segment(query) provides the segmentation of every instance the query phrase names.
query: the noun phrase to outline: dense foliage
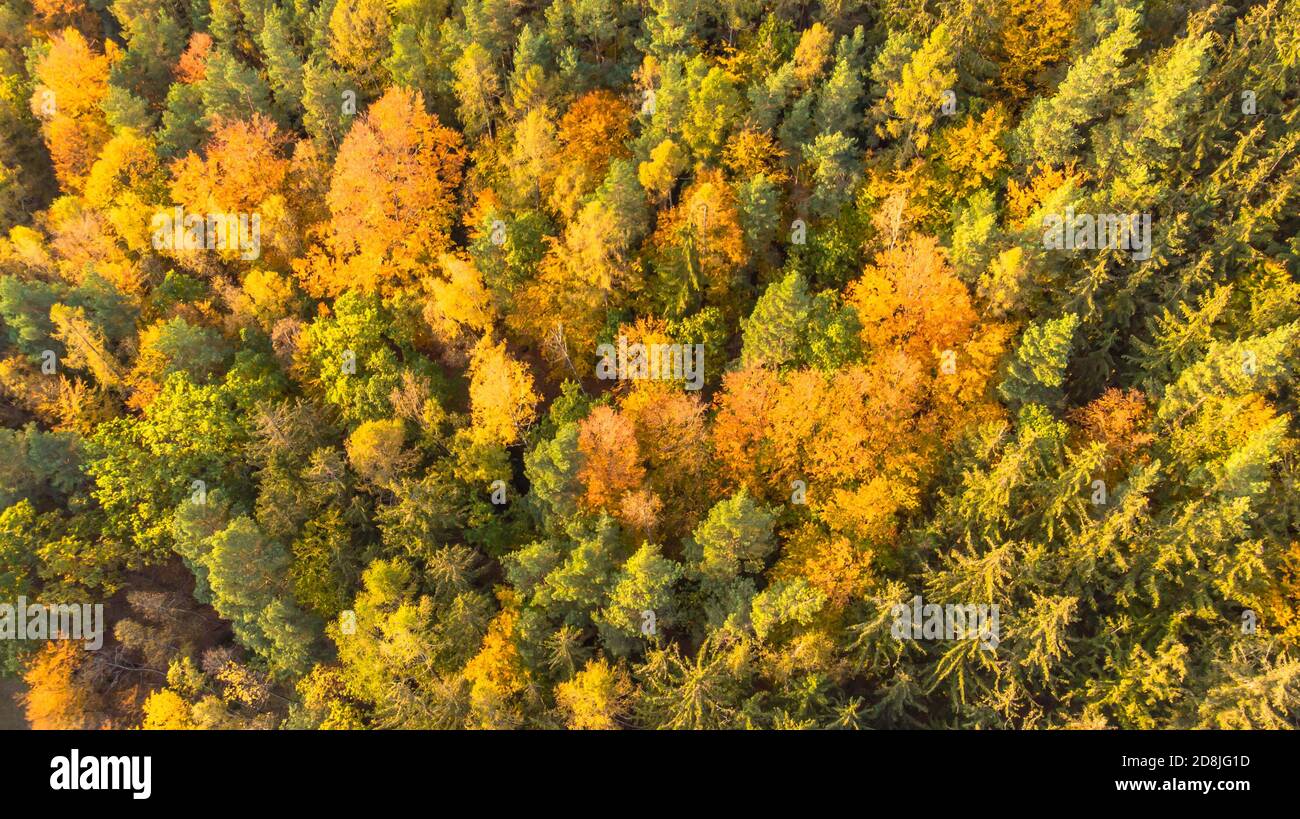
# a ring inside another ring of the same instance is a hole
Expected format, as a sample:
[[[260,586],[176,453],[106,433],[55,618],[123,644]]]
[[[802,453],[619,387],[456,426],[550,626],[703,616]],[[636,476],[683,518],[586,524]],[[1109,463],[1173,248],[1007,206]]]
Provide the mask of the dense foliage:
[[[1300,508],[1296,385],[1300,334],[1300,1],[1120,0],[556,0],[1,0],[0,14],[0,601],[103,602],[110,632],[98,652],[69,641],[0,641],[0,664],[24,679],[26,716],[35,727],[648,727],[1293,727],[1300,723]],[[898,638],[896,609],[920,595],[928,603],[999,607],[999,640]],[[1043,225],[1062,212],[1148,216],[1150,248],[1052,246]],[[602,378],[600,348],[684,344],[701,378]],[[197,237],[158,225],[175,215],[238,214],[249,228]]]

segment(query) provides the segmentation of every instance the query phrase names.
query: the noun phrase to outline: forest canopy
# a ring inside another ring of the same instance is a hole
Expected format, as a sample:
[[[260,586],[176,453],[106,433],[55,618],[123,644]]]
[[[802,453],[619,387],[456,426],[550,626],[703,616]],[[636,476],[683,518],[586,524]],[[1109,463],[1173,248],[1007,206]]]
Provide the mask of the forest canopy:
[[[0,674],[22,679],[21,709],[33,728],[1275,728],[1300,726],[1300,0],[840,0],[836,2],[647,0],[0,0],[0,604]],[[102,646],[13,632],[18,603],[103,606]]]

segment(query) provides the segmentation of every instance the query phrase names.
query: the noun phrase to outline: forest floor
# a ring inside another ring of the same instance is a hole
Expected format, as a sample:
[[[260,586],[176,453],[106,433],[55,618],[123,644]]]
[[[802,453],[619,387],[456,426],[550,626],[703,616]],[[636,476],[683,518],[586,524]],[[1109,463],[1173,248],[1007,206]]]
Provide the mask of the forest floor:
[[[22,730],[28,728],[22,707],[16,698],[24,689],[24,685],[21,679],[13,678],[9,679],[0,679],[0,730]]]

